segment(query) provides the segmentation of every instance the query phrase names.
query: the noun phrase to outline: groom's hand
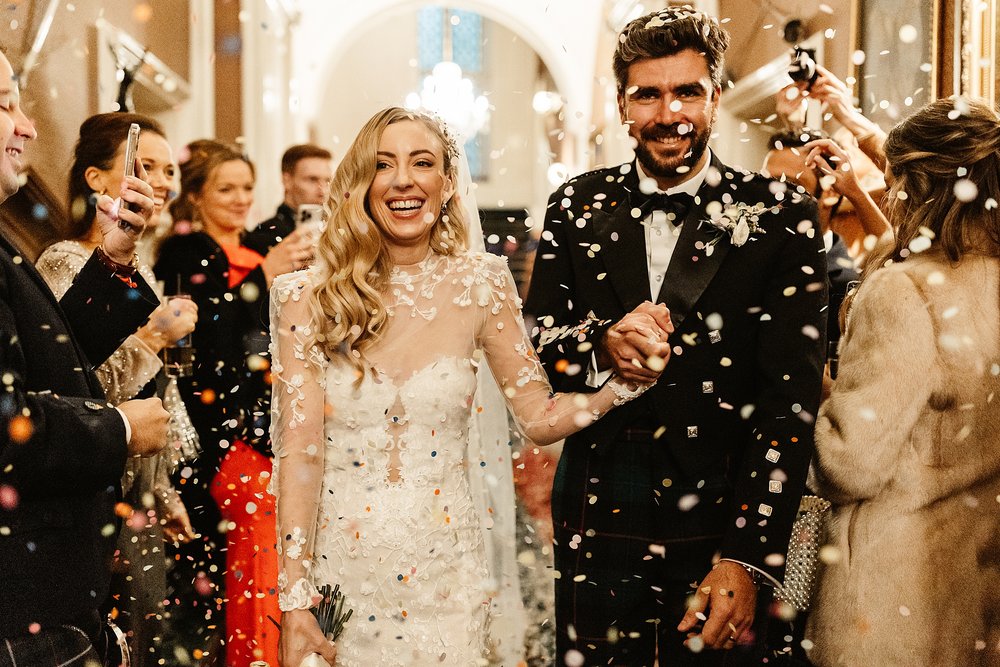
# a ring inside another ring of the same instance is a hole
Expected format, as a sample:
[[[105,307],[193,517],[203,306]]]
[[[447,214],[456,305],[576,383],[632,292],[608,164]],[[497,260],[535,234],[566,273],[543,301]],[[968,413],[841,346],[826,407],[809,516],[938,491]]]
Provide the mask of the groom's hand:
[[[624,380],[644,384],[655,381],[663,371],[670,354],[669,335],[674,330],[667,307],[661,304],[654,304],[648,301],[641,304],[606,331],[597,354],[599,367],[603,369],[612,368],[617,375]]]
[[[700,637],[705,649],[731,649],[739,642],[742,636],[752,625],[755,614],[757,590],[750,576],[741,564],[723,560],[716,564],[689,599],[687,612],[678,626],[679,631],[688,633],[686,643],[690,648],[692,640]],[[704,622],[699,634],[696,626]]]

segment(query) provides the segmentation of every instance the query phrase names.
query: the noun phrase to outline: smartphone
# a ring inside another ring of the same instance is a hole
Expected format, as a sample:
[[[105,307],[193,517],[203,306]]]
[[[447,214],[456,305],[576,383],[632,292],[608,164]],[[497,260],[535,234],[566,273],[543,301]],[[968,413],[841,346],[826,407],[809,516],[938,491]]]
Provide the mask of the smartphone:
[[[323,223],[325,212],[323,205],[304,204],[298,207],[296,215],[296,227],[303,225],[318,225]]]
[[[322,233],[325,228],[325,207],[321,205],[303,204],[298,207],[296,214],[296,229],[300,229],[307,233],[310,240],[314,247],[317,244]]]
[[[124,161],[124,176],[135,176],[135,162],[137,154],[138,141],[140,130],[140,126],[136,123],[132,123],[130,126],[125,146]],[[120,219],[119,226],[123,229],[130,228],[130,224]],[[123,201],[120,206],[127,210],[131,210],[129,203]]]

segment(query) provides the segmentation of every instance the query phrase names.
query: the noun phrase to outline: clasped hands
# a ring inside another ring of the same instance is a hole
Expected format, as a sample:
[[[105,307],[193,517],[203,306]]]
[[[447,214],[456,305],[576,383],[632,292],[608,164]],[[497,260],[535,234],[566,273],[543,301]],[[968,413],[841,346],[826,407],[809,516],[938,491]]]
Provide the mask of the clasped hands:
[[[596,353],[599,370],[612,370],[623,381],[644,385],[655,382],[663,371],[670,356],[669,336],[674,330],[667,306],[645,301],[606,331]]]

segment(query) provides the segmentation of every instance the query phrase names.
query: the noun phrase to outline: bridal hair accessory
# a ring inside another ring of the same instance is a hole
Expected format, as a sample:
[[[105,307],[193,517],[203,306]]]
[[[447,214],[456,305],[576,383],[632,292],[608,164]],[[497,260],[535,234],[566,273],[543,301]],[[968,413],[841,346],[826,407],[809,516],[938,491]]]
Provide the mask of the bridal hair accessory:
[[[421,117],[434,123],[439,127],[445,138],[445,144],[444,148],[445,152],[453,163],[459,158],[459,141],[442,117],[435,113],[422,110],[418,111],[411,110],[410,113],[415,117]]]

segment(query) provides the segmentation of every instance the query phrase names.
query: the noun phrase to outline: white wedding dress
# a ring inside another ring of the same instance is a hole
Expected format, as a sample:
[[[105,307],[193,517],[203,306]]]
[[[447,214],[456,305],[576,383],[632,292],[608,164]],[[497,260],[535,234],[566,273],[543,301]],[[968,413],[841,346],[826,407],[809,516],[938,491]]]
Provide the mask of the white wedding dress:
[[[390,318],[381,338],[365,355],[371,371],[361,375],[339,355],[331,359],[305,342],[311,335],[306,297],[318,275],[314,269],[277,278],[272,291],[274,489],[278,496],[279,548],[282,554],[278,593],[282,610],[310,607],[320,584],[339,584],[353,615],[339,640],[337,666],[483,665],[496,652],[489,635],[490,602],[497,584],[489,571],[483,537],[483,519],[470,492],[470,476],[488,473],[489,461],[468,462],[470,418],[481,406],[476,397],[477,374],[484,356],[525,436],[543,443],[553,442],[588,424],[612,407],[616,397],[609,385],[593,395],[554,395],[524,329],[515,285],[504,259],[483,252],[450,256],[431,254],[418,265],[395,267],[385,299]]]

